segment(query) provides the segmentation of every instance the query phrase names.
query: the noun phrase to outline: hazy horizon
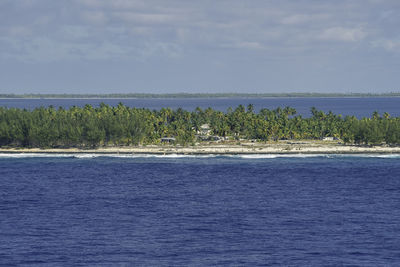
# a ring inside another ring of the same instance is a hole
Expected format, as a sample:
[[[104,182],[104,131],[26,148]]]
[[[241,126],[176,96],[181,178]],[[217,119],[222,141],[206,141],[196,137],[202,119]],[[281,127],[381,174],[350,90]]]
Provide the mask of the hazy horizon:
[[[173,93],[169,92],[161,93],[147,93],[143,92],[127,93],[114,92],[110,93],[105,92],[101,93],[28,93],[30,92],[22,93],[0,93],[0,97],[5,96],[14,96],[18,97],[29,96],[64,96],[81,96],[83,97],[88,96],[93,97],[97,96],[102,97],[114,97],[114,96],[123,98],[132,96],[136,98],[140,97],[146,98],[146,96],[153,97],[168,96],[185,98],[186,97],[220,97],[230,97],[228,96],[237,97],[250,97],[254,96],[269,97],[322,97],[331,97],[340,96],[346,97],[369,96],[367,95],[376,96],[389,96],[400,97],[400,91],[380,92],[298,92],[292,91],[294,92],[287,92],[251,93],[243,92],[245,93],[225,92],[218,93],[202,92],[199,93],[195,92],[179,92]]]
[[[150,0],[82,0],[62,1],[40,0],[0,1],[0,94],[78,94],[151,93],[155,94],[178,93],[386,93],[399,91],[400,73],[400,36],[398,29],[400,22],[400,2],[395,0],[348,0],[326,1],[304,0],[299,1],[279,0],[264,1],[258,0],[245,2],[237,0],[208,1]]]

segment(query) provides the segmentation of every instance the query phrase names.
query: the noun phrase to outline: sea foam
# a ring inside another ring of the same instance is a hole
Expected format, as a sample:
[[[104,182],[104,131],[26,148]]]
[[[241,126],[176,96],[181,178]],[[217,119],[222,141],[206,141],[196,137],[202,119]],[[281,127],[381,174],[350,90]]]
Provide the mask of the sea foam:
[[[217,158],[250,159],[264,159],[287,158],[313,158],[317,157],[334,158],[384,158],[395,159],[400,158],[400,154],[235,154],[204,154],[200,155],[168,154],[116,154],[108,154],[86,153],[0,153],[0,158],[76,158],[81,159],[102,158],[106,157],[113,158],[163,158],[167,159],[192,158],[212,158],[219,157]]]

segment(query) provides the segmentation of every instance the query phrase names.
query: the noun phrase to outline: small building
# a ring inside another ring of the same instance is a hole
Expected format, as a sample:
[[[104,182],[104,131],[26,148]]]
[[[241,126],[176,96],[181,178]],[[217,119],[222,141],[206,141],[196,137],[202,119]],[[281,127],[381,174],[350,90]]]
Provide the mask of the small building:
[[[320,140],[327,141],[333,141],[338,140],[338,138],[334,137],[324,137]]]
[[[207,136],[211,134],[211,129],[209,125],[210,124],[204,124],[202,125],[201,125],[199,130],[198,133],[198,134],[203,136]]]

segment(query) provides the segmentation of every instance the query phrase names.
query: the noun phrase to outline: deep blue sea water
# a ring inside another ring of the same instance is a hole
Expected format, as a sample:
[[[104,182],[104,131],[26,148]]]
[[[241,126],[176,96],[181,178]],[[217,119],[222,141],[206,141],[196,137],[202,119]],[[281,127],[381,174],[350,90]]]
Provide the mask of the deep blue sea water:
[[[9,266],[209,266],[218,265],[241,266],[400,266],[400,155],[376,156],[361,155],[355,156],[264,156],[154,157],[149,156],[105,157],[58,155],[27,156],[2,154],[0,160],[0,265]]]
[[[181,108],[192,111],[197,107],[206,108],[210,107],[225,112],[230,107],[235,108],[240,104],[244,105],[253,104],[256,111],[262,108],[274,109],[278,107],[290,106],[296,109],[298,113],[304,116],[311,116],[310,108],[315,107],[326,112],[331,111],[336,114],[349,115],[354,115],[358,117],[370,117],[373,112],[377,111],[381,113],[387,112],[393,116],[400,116],[400,97],[382,97],[360,98],[347,98],[162,98],[128,99],[0,99],[0,106],[31,109],[42,106],[46,107],[52,105],[57,108],[60,107],[68,108],[72,106],[83,106],[87,103],[97,107],[101,102],[114,106],[121,102],[130,107],[146,108],[159,110],[163,107],[169,107],[174,109]]]

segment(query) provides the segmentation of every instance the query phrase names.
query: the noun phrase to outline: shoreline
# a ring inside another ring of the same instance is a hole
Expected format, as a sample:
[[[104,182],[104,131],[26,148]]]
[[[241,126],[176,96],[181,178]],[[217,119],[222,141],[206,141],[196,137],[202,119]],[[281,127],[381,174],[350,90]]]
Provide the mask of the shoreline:
[[[247,143],[239,145],[228,144],[230,145],[222,144],[202,145],[182,147],[183,146],[159,146],[155,145],[124,147],[103,147],[90,149],[74,148],[51,148],[47,149],[35,148],[0,148],[0,154],[23,154],[27,153],[34,154],[101,154],[105,155],[112,154],[120,154],[127,155],[131,154],[144,155],[231,155],[258,155],[303,154],[400,154],[400,147],[377,146],[371,147],[335,144],[327,144],[315,142],[303,143],[278,142],[278,143],[269,144]]]

